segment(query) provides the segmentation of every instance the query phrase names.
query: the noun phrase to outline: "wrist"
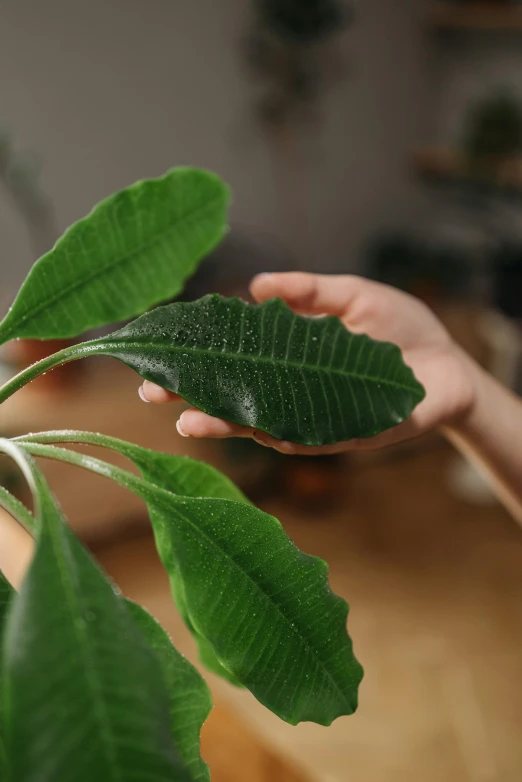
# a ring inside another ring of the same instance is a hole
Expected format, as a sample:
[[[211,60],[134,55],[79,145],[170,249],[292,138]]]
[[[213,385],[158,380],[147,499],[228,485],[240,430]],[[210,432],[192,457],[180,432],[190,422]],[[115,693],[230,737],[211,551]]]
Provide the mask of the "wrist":
[[[486,371],[465,351],[459,345],[454,345],[453,352],[453,362],[455,370],[448,377],[448,381],[452,383],[455,396],[455,403],[440,427],[443,433],[451,439],[456,436],[463,436],[474,428],[476,420],[480,417],[480,413],[485,386],[489,377]]]

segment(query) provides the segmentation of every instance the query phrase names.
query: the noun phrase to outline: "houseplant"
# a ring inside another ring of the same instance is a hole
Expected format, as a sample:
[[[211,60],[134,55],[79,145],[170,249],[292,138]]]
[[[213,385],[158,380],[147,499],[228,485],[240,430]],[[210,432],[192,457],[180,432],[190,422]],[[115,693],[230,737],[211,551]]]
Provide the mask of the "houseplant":
[[[36,537],[35,554],[18,595],[0,578],[0,630],[3,635],[0,680],[0,778],[9,782],[178,782],[208,780],[210,772],[199,753],[199,731],[211,708],[210,694],[202,678],[178,652],[152,616],[120,595],[73,534],[33,457],[54,458],[111,478],[142,498],[148,507],[158,551],[169,576],[175,603],[196,641],[204,665],[233,684],[247,687],[259,701],[290,725],[309,720],[324,725],[355,710],[362,673],[346,631],[347,604],[328,587],[326,563],[297,550],[277,520],[254,508],[229,480],[209,466],[181,457],[161,454],[99,434],[63,431],[0,440],[0,450],[18,463],[34,494],[35,515],[1,487],[0,504]],[[322,444],[355,437],[370,437],[405,420],[425,394],[395,346],[348,333],[336,318],[311,319],[295,315],[278,299],[256,307],[237,300],[208,296],[196,302],[171,304],[148,312],[107,337],[76,344],[22,371],[0,389],[0,403],[40,374],[62,364],[93,355],[110,355],[211,413],[305,444]],[[188,274],[225,233],[228,190],[216,176],[196,169],[175,169],[159,179],[140,182],[101,203],[36,263],[0,326],[0,343],[22,337],[45,339],[70,338],[107,323],[126,320],[179,293]],[[139,469],[140,477],[100,459],[61,447],[60,443],[96,445],[126,456]]]
[[[259,102],[259,116],[270,125],[282,125],[300,115],[302,108],[315,98],[325,82],[339,70],[339,66],[332,67],[337,58],[328,48],[328,43],[353,20],[353,5],[343,0],[254,0],[254,23],[247,40],[248,61],[254,75],[260,77],[265,87]]]

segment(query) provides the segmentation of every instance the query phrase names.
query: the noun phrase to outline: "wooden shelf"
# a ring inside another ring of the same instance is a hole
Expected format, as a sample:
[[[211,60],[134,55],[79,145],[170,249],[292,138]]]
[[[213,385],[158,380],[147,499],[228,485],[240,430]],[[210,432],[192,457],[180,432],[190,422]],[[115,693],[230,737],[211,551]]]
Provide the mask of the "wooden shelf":
[[[522,7],[499,3],[470,3],[466,4],[438,3],[435,8],[432,18],[432,23],[435,28],[441,30],[474,30],[509,31],[522,32]]]
[[[413,157],[414,166],[418,174],[429,179],[445,181],[453,180],[481,184],[508,191],[522,193],[522,157],[510,159],[495,164],[482,166],[472,165],[457,150],[441,147],[427,147],[416,151]]]

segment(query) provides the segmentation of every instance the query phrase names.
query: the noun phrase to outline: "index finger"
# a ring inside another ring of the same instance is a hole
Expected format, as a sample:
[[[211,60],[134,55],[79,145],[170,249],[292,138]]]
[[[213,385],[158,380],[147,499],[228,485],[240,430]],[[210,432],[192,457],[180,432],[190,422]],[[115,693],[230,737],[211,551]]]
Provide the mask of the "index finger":
[[[172,402],[179,402],[183,401],[182,397],[159,386],[145,379],[141,387],[139,387],[138,392],[141,399],[145,402],[150,402],[158,404],[164,404]]]

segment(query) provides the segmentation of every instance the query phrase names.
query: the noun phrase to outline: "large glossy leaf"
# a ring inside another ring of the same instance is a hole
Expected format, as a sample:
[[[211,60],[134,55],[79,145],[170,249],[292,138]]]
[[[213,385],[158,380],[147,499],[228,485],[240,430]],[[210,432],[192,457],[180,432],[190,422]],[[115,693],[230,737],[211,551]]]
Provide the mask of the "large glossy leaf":
[[[27,442],[53,443],[62,442],[100,446],[118,452],[132,461],[148,481],[175,494],[191,497],[210,497],[228,499],[248,503],[249,501],[230,479],[211,466],[188,457],[161,453],[140,447],[125,441],[95,433],[72,431],[56,431],[32,435],[23,439]],[[174,598],[179,611],[196,642],[200,659],[207,669],[239,687],[239,683],[230,672],[224,668],[216,657],[211,644],[197,632],[191,621],[186,608],[182,584],[177,582],[175,571],[171,572],[171,581]]]
[[[175,499],[156,490],[148,505],[153,509],[152,520],[159,553],[168,572],[181,579],[188,614],[196,630],[211,642],[218,660],[266,706],[292,725],[306,720],[328,725],[337,717],[355,712],[362,671],[353,655],[351,642],[346,632],[347,605],[341,598],[334,596],[328,585],[326,563],[299,551],[286,535],[277,520],[252,507],[221,500]]]
[[[117,593],[67,526],[41,474],[19,447],[2,441],[0,447],[17,459],[32,482],[40,525],[34,557],[18,596],[13,600],[6,630],[4,654],[6,702],[9,716],[6,732],[9,782],[91,782],[98,779],[107,782],[189,782],[191,777],[174,744],[170,730],[169,704],[159,661],[146,643],[121,596]]]
[[[0,705],[0,781],[5,782],[7,770],[7,763],[5,746],[4,701],[3,689],[4,685],[4,667],[3,652],[4,632],[10,604],[15,592],[12,586],[0,570],[0,650]],[[34,519],[25,506],[4,488],[0,486],[0,506],[9,512],[13,518],[30,530],[34,529]]]
[[[4,629],[7,615],[7,610],[13,595],[14,591],[12,587],[3,574],[0,571],[0,642],[3,646]],[[6,763],[4,734],[5,730],[4,721],[3,696],[3,682],[4,678],[3,665],[3,661],[0,656],[0,780],[4,781],[6,770]]]
[[[330,591],[325,562],[298,551],[276,519],[247,504],[227,500],[180,497],[104,462],[49,445],[22,443],[21,447],[35,454],[72,463],[116,480],[142,497],[149,506],[159,553],[176,590],[181,586],[188,615],[197,632],[210,642],[219,661],[267,707],[292,725],[306,720],[328,725],[339,716],[352,713],[356,709],[358,686],[362,677],[362,669],[353,654],[351,641],[346,631],[347,603]]]
[[[197,670],[176,650],[164,629],[147,611],[137,604],[127,601],[127,606],[149,644],[160,660],[169,699],[172,734],[179,752],[189,771],[192,782],[209,782],[211,776],[207,765],[200,757],[200,731],[212,708],[212,701],[209,689]]]
[[[17,337],[48,339],[75,336],[91,328],[133,317],[154,305],[178,294],[188,276],[193,273],[198,263],[222,238],[226,227],[228,190],[217,176],[197,169],[178,168],[157,179],[141,181],[101,202],[89,215],[69,228],[53,249],[34,265],[9,312],[0,326],[0,342]]]
[[[14,592],[13,588],[1,571],[0,572],[0,641],[3,637],[4,629],[8,606]]]
[[[323,445],[351,439],[371,437],[406,420],[424,396],[424,390],[404,363],[398,347],[348,332],[336,317],[308,318],[294,314],[281,300],[272,300],[256,306],[212,295],[193,303],[179,303],[156,309],[92,346],[93,352],[112,356],[131,366],[143,377],[179,394],[192,404],[212,415],[268,432],[276,438],[311,445]]]
[[[144,608],[129,600],[125,600],[125,604],[149,645],[157,656],[160,662],[170,706],[171,730],[177,748],[189,772],[192,782],[207,782],[210,778],[208,766],[201,760],[199,736],[201,728],[208,716],[212,707],[212,701],[208,687],[196,669],[176,650],[164,629]],[[29,529],[36,530],[36,524],[34,518],[18,500],[0,489],[0,503],[5,507]],[[0,571],[0,642],[2,640],[7,607],[15,591]],[[104,438],[100,435],[84,433],[77,433],[78,437],[84,434],[84,441],[93,440],[104,440],[121,445],[121,453],[130,444],[111,438]],[[0,771],[4,747],[3,742],[2,720],[0,718]],[[2,671],[0,666],[0,693],[3,679]],[[63,439],[64,433],[60,433]]]

